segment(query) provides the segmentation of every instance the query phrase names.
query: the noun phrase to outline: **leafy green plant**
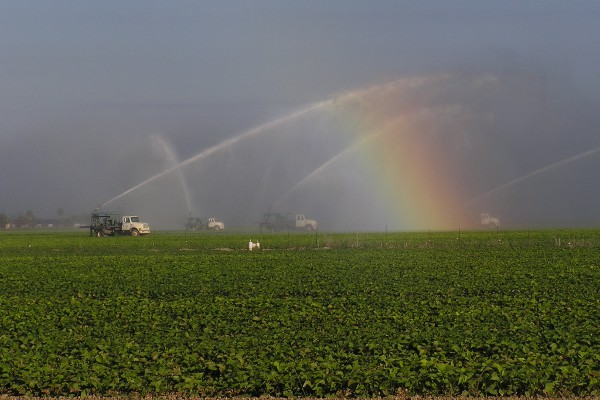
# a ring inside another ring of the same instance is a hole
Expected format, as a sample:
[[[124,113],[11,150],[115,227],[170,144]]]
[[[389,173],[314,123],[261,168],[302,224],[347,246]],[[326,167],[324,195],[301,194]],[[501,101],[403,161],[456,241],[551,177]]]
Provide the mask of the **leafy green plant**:
[[[590,396],[600,394],[599,273],[597,254],[600,231],[560,232],[577,245],[556,246],[556,232],[533,232],[461,232],[460,242],[454,233],[388,233],[382,246],[382,235],[361,233],[359,245],[349,245],[356,235],[327,234],[328,248],[324,249],[309,235],[264,235],[258,253],[245,250],[246,235],[187,235],[169,234],[138,238],[95,238],[72,234],[2,234],[0,242],[0,394],[19,395],[159,394],[176,393],[205,396],[258,395],[287,396],[388,396],[400,392],[423,395],[565,395]]]

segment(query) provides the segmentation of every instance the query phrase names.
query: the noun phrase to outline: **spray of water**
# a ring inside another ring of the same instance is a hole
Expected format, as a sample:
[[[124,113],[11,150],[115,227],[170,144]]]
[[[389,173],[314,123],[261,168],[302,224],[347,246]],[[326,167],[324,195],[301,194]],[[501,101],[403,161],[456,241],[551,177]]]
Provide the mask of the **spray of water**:
[[[422,186],[415,186],[415,194],[427,194],[427,190],[456,195],[465,212],[497,193],[551,171],[599,154],[600,147],[580,153],[513,179],[489,190],[479,185],[477,195],[464,203],[462,187],[481,184],[480,180],[465,182],[472,174],[460,174],[475,165],[489,161],[486,155],[496,141],[495,136],[513,126],[512,109],[505,110],[502,106],[508,92],[504,86],[504,78],[438,75],[438,76],[395,81],[343,93],[229,138],[181,162],[174,157],[167,169],[134,186],[105,203],[109,204],[171,173],[191,172],[191,164],[200,167],[210,164],[209,156],[214,158],[216,168],[197,168],[199,173],[193,176],[211,189],[199,191],[198,197],[206,198],[206,204],[218,202],[227,217],[244,221],[265,203],[280,207],[284,202],[304,204],[319,209],[333,224],[348,225],[345,218],[364,204],[364,220],[371,224],[368,214],[383,215],[386,211],[368,202],[369,194],[348,199],[341,208],[334,203],[343,194],[354,188],[352,179],[365,171],[352,168],[361,160],[352,153],[365,150],[369,141],[376,139],[383,124],[399,116],[407,117],[407,126],[414,130],[405,143],[401,137],[385,156],[394,151],[403,156],[412,149],[424,152],[418,161],[428,162],[428,156],[439,156],[440,165],[448,165],[449,169],[438,174],[412,162],[413,153],[407,153],[405,158],[398,160],[399,165],[416,168],[401,171],[416,176],[424,170]],[[449,214],[461,206],[441,204],[432,201],[421,208],[442,221],[444,217],[437,209],[447,208]],[[327,175],[337,178],[335,185],[325,187],[307,184]],[[386,180],[370,182],[365,180],[360,188],[381,188],[370,185],[390,184]],[[516,118],[516,132],[530,120]],[[446,179],[437,186],[434,180],[447,172],[450,179]],[[502,151],[494,153],[493,163],[501,162]],[[409,209],[403,204],[391,206],[403,213]],[[226,196],[231,189],[245,196]],[[391,159],[382,159],[383,165],[389,168]],[[483,169],[475,178],[482,178],[487,169]],[[501,124],[495,123],[496,116],[502,117]],[[414,116],[427,110],[430,115]],[[399,194],[388,190],[383,195]],[[509,76],[507,84],[516,84]],[[411,205],[412,198],[408,198],[406,204]],[[413,195],[407,190],[401,194]],[[404,213],[393,217],[403,218]],[[382,195],[377,200],[386,200]],[[190,171],[184,171],[188,164]]]
[[[595,155],[600,153],[600,147],[596,147],[596,148],[586,151],[562,160],[539,169],[503,184],[492,189],[469,200],[465,205],[471,205],[500,191],[537,176],[562,167],[575,162]]]
[[[273,203],[272,207],[276,207],[280,204],[298,189],[320,175],[326,170],[337,162],[351,155],[361,148],[361,147],[387,133],[401,122],[404,118],[400,117],[393,120],[394,121],[389,122],[382,128],[365,136],[351,144],[318,167],[299,181],[281,196],[278,200]]]
[[[207,158],[212,155],[229,148],[241,141],[249,139],[270,131],[274,128],[283,124],[291,122],[313,112],[322,111],[329,109],[336,109],[336,107],[342,107],[346,102],[353,101],[359,101],[369,96],[385,94],[392,91],[415,87],[423,84],[428,81],[439,79],[440,77],[421,77],[417,78],[396,80],[383,85],[377,85],[362,89],[349,92],[343,94],[324,101],[312,104],[300,110],[283,117],[276,119],[232,137],[216,145],[206,149],[195,155],[151,177],[127,190],[102,204],[103,207],[133,192],[138,189],[159,179],[173,172],[181,169],[191,164]]]
[[[165,139],[157,135],[152,138],[153,142],[164,151],[168,161],[171,167],[180,163],[171,145],[167,143]],[[177,178],[181,186],[186,204],[188,213],[192,216],[191,198],[190,191],[182,169],[177,170]]]
[[[311,105],[301,110],[284,117],[271,121],[226,140],[199,153],[151,177],[109,200],[102,204],[103,207],[158,179],[163,177],[188,165],[206,158],[220,151],[228,148],[243,140],[251,138],[265,132],[279,125],[293,120],[313,111],[324,108],[332,104],[331,100]]]

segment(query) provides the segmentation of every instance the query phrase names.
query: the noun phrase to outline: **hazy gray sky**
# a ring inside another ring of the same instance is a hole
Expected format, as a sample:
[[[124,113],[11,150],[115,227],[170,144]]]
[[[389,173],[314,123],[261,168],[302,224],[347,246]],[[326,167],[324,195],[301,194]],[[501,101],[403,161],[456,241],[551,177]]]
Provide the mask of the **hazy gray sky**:
[[[511,164],[505,174],[478,176],[464,184],[476,195],[566,158],[600,146],[598,111],[600,100],[600,2],[594,1],[233,1],[52,1],[4,0],[0,6],[0,212],[15,216],[30,209],[38,216],[55,217],[59,207],[69,214],[85,212],[170,166],[209,147],[269,121],[346,92],[405,78],[451,73],[511,77],[506,86],[516,90],[514,95],[496,89],[487,97],[459,91],[462,107],[476,107],[483,98],[498,122],[485,146],[501,143],[503,154],[493,162]],[[537,211],[531,197],[481,205],[517,224],[550,220],[579,223],[587,217],[561,208],[565,201],[578,203],[578,209],[599,201],[599,189],[589,187],[600,174],[588,166],[580,185],[560,188],[557,203],[545,213]],[[269,205],[266,199],[257,199],[249,217],[241,218],[237,203],[212,207],[204,198],[197,212],[231,214],[235,224],[256,220]],[[188,174],[185,178],[195,192],[223,192],[227,183],[197,182]],[[161,208],[143,207],[138,199],[134,203],[113,204],[128,211],[149,213],[158,221]],[[423,107],[429,107],[424,95],[442,101],[457,91],[444,86],[445,98],[434,88],[419,98]],[[513,76],[530,76],[537,83],[520,92]],[[493,170],[483,159],[464,157],[476,163],[464,169]],[[171,146],[171,159],[156,144],[155,137]],[[558,172],[568,175],[561,182],[574,182],[567,169],[583,166],[575,163]],[[292,188],[296,182],[283,179],[276,184]],[[240,157],[249,157],[246,166],[253,166],[251,157],[239,148]],[[226,167],[212,173],[228,179]],[[223,197],[241,197],[236,191],[219,194]],[[302,212],[325,215],[316,207]],[[258,184],[248,186],[245,191],[259,190]],[[148,197],[160,197],[146,187]],[[256,157],[269,158],[269,149]],[[581,162],[596,162],[594,155]],[[294,150],[278,148],[279,153]]]

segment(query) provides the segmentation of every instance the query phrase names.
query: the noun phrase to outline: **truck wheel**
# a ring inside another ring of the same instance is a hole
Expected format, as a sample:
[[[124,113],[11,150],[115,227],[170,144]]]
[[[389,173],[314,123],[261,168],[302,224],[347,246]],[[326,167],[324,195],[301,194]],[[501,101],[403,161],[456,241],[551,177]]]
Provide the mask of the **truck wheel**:
[[[137,237],[138,235],[139,237],[139,231],[137,229],[133,228],[130,232],[131,236]]]
[[[306,225],[305,229],[306,229],[307,232],[312,232],[313,230],[313,226],[311,225]]]
[[[213,228],[215,231],[219,231],[220,230],[220,226],[218,225],[217,225]]]
[[[96,232],[96,236],[99,237],[103,237],[104,235],[103,231],[101,230],[100,230]]]

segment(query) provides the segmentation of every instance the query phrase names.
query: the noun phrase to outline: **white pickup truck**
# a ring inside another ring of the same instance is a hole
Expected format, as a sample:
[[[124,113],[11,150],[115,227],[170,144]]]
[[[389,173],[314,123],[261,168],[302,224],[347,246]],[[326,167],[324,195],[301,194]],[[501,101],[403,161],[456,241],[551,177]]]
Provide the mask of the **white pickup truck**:
[[[223,230],[224,228],[224,223],[220,221],[219,221],[215,218],[208,218],[207,223],[207,227],[208,229],[217,230]]]
[[[225,228],[224,223],[220,221],[213,217],[206,219],[201,218],[197,217],[189,217],[186,226],[186,230],[193,230],[193,231],[206,229],[213,230],[222,230]]]

